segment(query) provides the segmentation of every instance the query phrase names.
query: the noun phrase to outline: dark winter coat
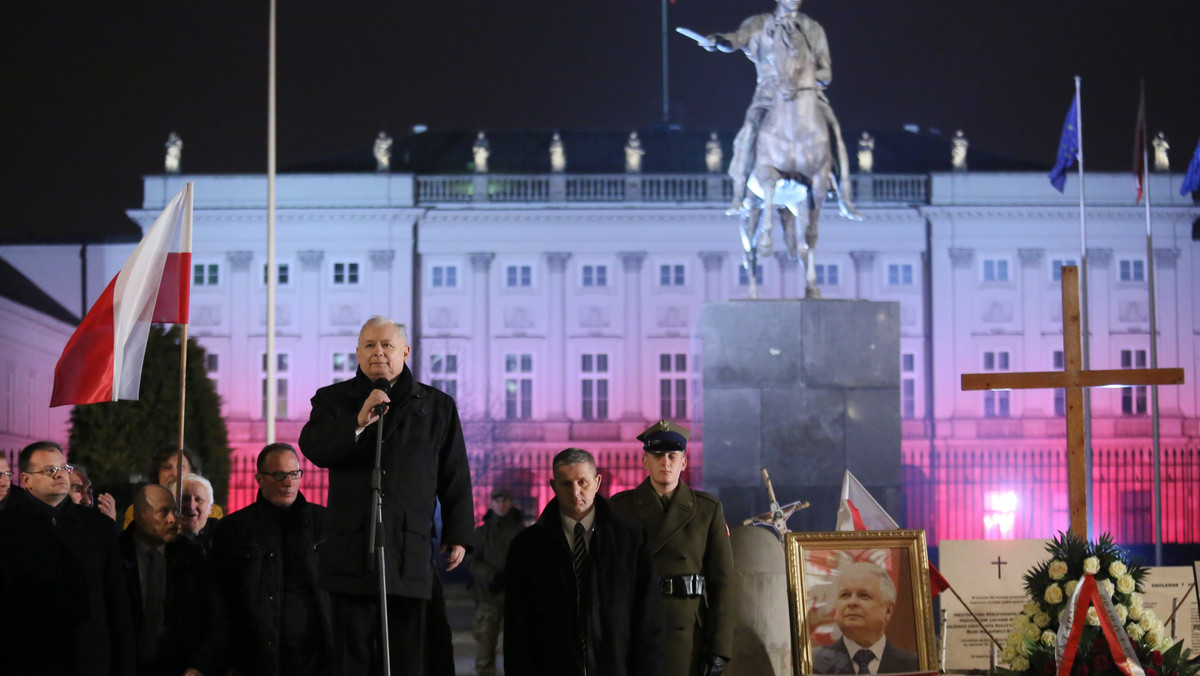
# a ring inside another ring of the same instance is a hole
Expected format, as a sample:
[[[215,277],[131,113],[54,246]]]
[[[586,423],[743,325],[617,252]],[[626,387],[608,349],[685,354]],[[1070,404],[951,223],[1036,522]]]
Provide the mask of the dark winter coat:
[[[292,538],[297,537],[307,558],[300,562],[308,587],[313,595],[322,633],[311,647],[314,652],[322,651],[328,660],[334,654],[329,594],[318,587],[318,550],[323,538],[325,507],[307,502],[302,493],[298,494],[294,503],[286,510],[271,503],[260,492],[254,503],[227,516],[219,522],[209,555],[225,600],[231,636],[230,667],[244,674],[274,675],[280,673],[280,654],[284,589],[284,528],[288,528]]]
[[[171,673],[181,674],[189,668],[194,668],[205,674],[216,673],[225,662],[228,634],[226,619],[212,573],[201,547],[190,539],[181,536],[165,545],[165,563],[166,585],[163,610],[164,626],[153,661],[138,671],[148,676]],[[140,579],[138,553],[134,540],[136,520],[120,535],[120,546],[125,572],[126,589],[134,615],[133,626],[135,633],[141,627],[144,617],[143,598]]]
[[[667,628],[667,675],[682,676],[700,673],[710,655],[732,658],[736,609],[732,547],[721,503],[712,495],[694,490],[682,482],[677,487],[667,511],[663,510],[660,500],[648,479],[634,489],[616,494],[611,501],[613,509],[618,515],[640,522],[649,534],[656,573],[661,576],[705,575],[705,595],[694,598],[664,597],[663,602]]]
[[[0,623],[0,663],[6,673],[93,675],[134,674],[136,667],[135,639],[129,602],[125,590],[116,532],[112,521],[98,511],[77,505],[67,498],[57,507],[48,506],[21,488],[12,485],[4,508],[0,513],[0,608],[4,609]]]
[[[591,601],[587,674],[609,676],[655,676],[661,673],[664,654],[664,630],[657,581],[653,569],[648,540],[641,525],[615,516],[605,498],[595,497],[596,520],[589,544]],[[507,587],[505,605],[505,672],[511,676],[583,676],[584,666],[578,635],[576,586],[572,553],[565,537],[557,498],[550,501],[535,524],[518,534],[511,546],[506,566]]]
[[[505,575],[504,568],[506,559],[512,541],[519,532],[525,528],[522,511],[514,507],[502,518],[490,509],[483,518],[483,524],[475,529],[476,549],[467,560],[467,568],[472,577],[469,589],[477,601],[499,606],[504,602]]]
[[[472,548],[474,521],[470,476],[464,440],[456,406],[450,395],[416,381],[406,366],[389,394],[391,402],[383,418],[382,493],[388,594],[429,600],[432,595],[432,539],[436,500],[441,502],[442,543]],[[298,439],[301,450],[315,465],[329,469],[328,509],[324,541],[319,553],[321,584],[329,592],[349,594],[378,594],[377,574],[368,568],[368,523],[371,513],[370,477],[373,469],[378,422],[368,426],[356,440],[357,416],[372,387],[372,381],[359,369],[354,379],[318,389],[312,400],[312,412]]]

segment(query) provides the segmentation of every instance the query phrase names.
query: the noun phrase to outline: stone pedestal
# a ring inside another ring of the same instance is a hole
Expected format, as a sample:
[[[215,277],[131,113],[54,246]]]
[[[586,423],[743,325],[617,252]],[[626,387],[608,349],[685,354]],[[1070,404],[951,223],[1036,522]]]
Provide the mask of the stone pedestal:
[[[833,531],[844,470],[849,469],[902,526],[904,522],[902,495],[898,303],[851,300],[750,300],[704,304],[694,335],[702,358],[701,423],[704,444],[703,487],[721,498],[730,525],[769,509],[759,468],[768,468],[780,503],[807,499],[813,506],[790,517],[789,528],[794,531]]]

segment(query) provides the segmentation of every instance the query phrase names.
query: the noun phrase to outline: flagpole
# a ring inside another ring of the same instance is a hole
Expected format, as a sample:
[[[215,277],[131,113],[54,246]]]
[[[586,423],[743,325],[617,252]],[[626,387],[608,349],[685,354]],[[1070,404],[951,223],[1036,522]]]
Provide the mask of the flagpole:
[[[1080,317],[1082,330],[1081,353],[1083,370],[1090,369],[1090,328],[1088,306],[1088,270],[1087,235],[1085,209],[1085,185],[1081,93],[1081,76],[1075,76],[1075,90],[1079,197],[1081,264],[1080,272],[1081,284],[1081,294]],[[1092,472],[1092,450],[1090,392],[1089,388],[1084,388],[1083,394],[1084,432],[1084,451],[1086,486],[1090,488]],[[1092,501],[1087,501],[1088,532],[1093,532]]]
[[[180,514],[182,507],[183,470],[185,438],[186,382],[188,327],[188,319],[185,315],[184,320],[181,326],[180,377],[178,452],[175,466],[177,471],[176,500],[176,512]],[[192,252],[192,230],[193,186],[189,182],[186,188],[188,192],[184,208],[184,216],[185,222],[182,236],[181,251]],[[185,267],[181,274],[187,275],[187,271]]]
[[[1154,256],[1152,229],[1147,130],[1144,114],[1144,80],[1142,84],[1140,105],[1143,112],[1140,132],[1142,141],[1142,186],[1144,194],[1147,258],[1147,277],[1149,296],[1150,368],[1158,368],[1157,344],[1158,340],[1156,313],[1156,294]],[[1152,448],[1153,458],[1153,509],[1155,544],[1155,566],[1162,566],[1162,505],[1159,389],[1157,385],[1151,385]]]
[[[664,125],[669,123],[670,116],[669,109],[668,53],[668,0],[662,0],[661,5],[661,18],[662,70],[662,94],[663,98],[662,111],[662,121]]]
[[[275,299],[276,295],[276,252],[275,248],[276,176],[276,0],[270,0],[269,43],[268,127],[267,196],[267,261],[266,265],[267,293],[266,360],[266,444],[275,443],[276,437],[277,393],[276,384],[276,350],[275,339],[276,317]]]

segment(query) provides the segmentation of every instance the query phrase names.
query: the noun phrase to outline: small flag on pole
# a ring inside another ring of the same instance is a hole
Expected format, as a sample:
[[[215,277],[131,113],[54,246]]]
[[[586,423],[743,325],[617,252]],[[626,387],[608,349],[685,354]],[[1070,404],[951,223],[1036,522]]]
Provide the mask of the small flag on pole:
[[[193,185],[189,184],[170,202],[83,320],[66,345],[55,370],[51,407],[138,398],[144,354],[151,322],[187,324],[190,285]]]
[[[847,470],[844,475],[841,497],[837,518],[836,531],[898,530],[899,526],[851,473]],[[935,566],[930,565],[929,572],[931,587],[931,597],[935,598],[943,591],[951,587]]]
[[[1079,148],[1078,117],[1078,97],[1076,96],[1073,100],[1064,122],[1060,143],[1057,154],[1057,163],[1048,176],[1053,187],[1061,193],[1065,189],[1066,172],[1072,165],[1078,156]]]
[[[1146,140],[1146,118],[1144,88],[1144,82],[1140,94],[1135,131],[1135,135],[1133,165],[1134,181],[1137,192],[1136,202],[1140,202],[1143,195],[1143,180],[1146,170],[1147,138]]]
[[[1189,193],[1200,190],[1200,142],[1198,142],[1196,149],[1187,169],[1180,191],[1180,196],[1185,196]]]

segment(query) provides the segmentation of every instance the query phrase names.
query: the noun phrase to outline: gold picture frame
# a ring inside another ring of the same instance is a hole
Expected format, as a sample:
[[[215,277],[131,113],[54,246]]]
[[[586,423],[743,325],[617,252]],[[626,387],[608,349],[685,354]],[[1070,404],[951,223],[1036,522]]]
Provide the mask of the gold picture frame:
[[[925,531],[914,530],[787,533],[785,542],[794,675],[858,673],[846,646],[856,645],[846,631],[867,642],[882,634],[884,640],[870,646],[883,653],[870,668],[881,673],[936,672],[937,661]],[[896,593],[891,608],[887,609],[887,581],[881,576],[885,572]]]

